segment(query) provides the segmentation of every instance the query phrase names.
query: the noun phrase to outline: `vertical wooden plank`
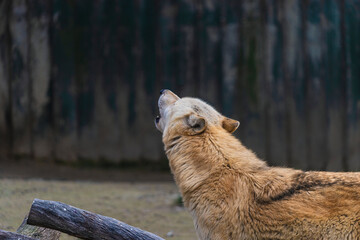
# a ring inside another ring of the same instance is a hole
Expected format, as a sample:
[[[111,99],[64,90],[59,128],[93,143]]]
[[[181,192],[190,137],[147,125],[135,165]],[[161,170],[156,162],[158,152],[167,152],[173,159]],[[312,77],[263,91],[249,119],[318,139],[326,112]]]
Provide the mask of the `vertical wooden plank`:
[[[118,32],[119,64],[119,76],[120,80],[117,90],[118,96],[117,103],[119,110],[117,116],[119,123],[118,125],[119,129],[119,147],[120,151],[119,159],[124,160],[132,159],[134,155],[133,151],[136,151],[135,141],[133,139],[135,133],[133,132],[134,122],[137,117],[137,113],[134,109],[136,92],[135,85],[136,81],[135,80],[135,53],[136,49],[134,45],[136,34],[135,16],[136,10],[135,1],[118,1],[117,3],[119,10],[119,24],[120,24]]]
[[[142,18],[141,27],[141,41],[143,45],[142,54],[142,63],[144,74],[144,84],[141,88],[145,90],[145,94],[147,99],[146,103],[152,103],[148,106],[154,111],[156,110],[156,105],[154,106],[157,100],[157,94],[153,94],[159,90],[154,88],[157,86],[156,82],[158,74],[157,71],[157,56],[158,46],[157,41],[159,21],[160,9],[159,1],[155,0],[148,0],[144,2],[141,11]]]
[[[98,2],[94,9],[101,9],[98,19],[99,51],[98,56],[103,60],[99,74],[96,79],[95,96],[95,109],[96,113],[95,118],[97,133],[98,156],[99,160],[104,160],[110,162],[118,162],[119,150],[119,130],[116,117],[118,111],[117,100],[117,94],[116,89],[120,87],[118,82],[117,69],[119,63],[116,56],[120,53],[117,49],[117,37],[116,33],[119,23],[117,16],[119,14],[116,1],[105,1],[103,2]],[[98,58],[94,58],[93,64],[98,64]]]
[[[348,151],[347,160],[344,164],[351,171],[360,171],[360,92],[360,68],[359,70],[360,62],[360,5],[359,1],[350,0],[352,1],[340,1],[344,8],[343,16],[344,18],[344,44],[346,44],[346,62],[347,102],[348,105],[347,120],[348,131],[346,136],[347,138],[348,146],[346,150]]]
[[[204,44],[201,37],[204,23],[202,18],[204,5],[203,1],[192,1],[192,5],[194,6],[195,12],[195,16],[193,24],[194,30],[194,37],[192,57],[193,59],[193,66],[192,73],[193,71],[192,80],[193,84],[194,82],[195,96],[200,96],[201,92],[200,82],[203,77],[204,62],[205,62],[203,58],[202,57],[203,50],[204,48]]]
[[[32,135],[31,112],[31,99],[30,95],[31,91],[31,83],[29,77],[28,53],[29,47],[28,25],[27,14],[27,7],[26,0],[14,0],[12,3],[10,22],[10,28],[12,43],[12,54],[11,58],[12,64],[12,88],[11,99],[13,108],[12,111],[12,115],[14,131],[14,138],[13,153],[15,157],[31,157],[33,150],[31,146]]]
[[[0,3],[0,137],[0,157],[5,157],[8,153],[10,145],[9,141],[11,139],[9,135],[10,131],[10,127],[8,123],[7,119],[9,115],[9,87],[10,69],[9,60],[10,56],[9,52],[10,48],[9,43],[10,38],[8,28],[10,1],[8,0],[2,0]]]
[[[31,96],[32,100],[33,121],[32,123],[34,136],[33,137],[34,157],[38,159],[41,158],[51,158],[52,150],[52,145],[53,139],[51,121],[51,107],[49,87],[50,87],[50,75],[51,67],[49,37],[49,33],[50,7],[49,2],[44,2],[32,0],[28,0],[28,18],[30,43],[29,50],[30,58],[29,67],[31,70],[29,75],[32,85],[32,92]]]
[[[126,136],[128,138],[125,140],[127,143],[128,149],[123,149],[127,161],[134,162],[138,160],[143,153],[143,149],[136,150],[140,144],[139,140],[138,135],[141,130],[140,122],[140,118],[145,116],[144,110],[148,110],[143,106],[139,103],[143,102],[144,96],[144,70],[142,64],[143,43],[142,40],[142,24],[144,20],[143,7],[144,1],[134,1],[133,6],[133,11],[131,16],[133,23],[132,27],[134,28],[132,33],[131,54],[132,62],[129,70],[132,78],[132,82],[128,82],[130,85],[130,97],[131,97],[128,108],[129,106],[130,113],[127,124],[127,128],[128,128]]]
[[[262,64],[263,55],[262,55],[264,39],[262,24],[263,24],[262,1],[243,1],[239,7],[241,12],[239,31],[240,44],[239,49],[238,76],[238,80],[236,84],[236,91],[234,94],[235,103],[234,110],[234,118],[240,121],[240,127],[236,134],[243,142],[246,146],[253,150],[261,157],[265,158],[265,118],[263,117],[266,100],[263,93],[266,88],[263,80],[265,75]],[[269,160],[267,157],[265,160]]]
[[[148,47],[153,48],[147,52],[143,51],[146,37],[149,33],[144,31],[145,26],[151,27],[156,33],[158,27],[158,20],[153,20],[148,23],[149,19],[157,15],[154,8],[146,8],[147,4],[151,4],[143,1],[131,1],[122,3],[122,7],[126,7],[123,13],[122,25],[123,32],[121,48],[125,50],[123,59],[118,60],[123,63],[121,77],[122,85],[118,87],[125,88],[122,92],[127,88],[127,98],[124,105],[119,98],[119,113],[126,108],[128,113],[127,117],[121,116],[120,135],[121,159],[128,162],[135,162],[141,160],[155,161],[159,159],[162,153],[161,148],[161,140],[156,138],[157,133],[152,123],[156,113],[153,105],[157,104],[149,96],[150,93],[146,90],[147,84],[157,83],[154,78],[157,74],[157,65],[144,65],[144,59],[157,59],[156,52],[159,46],[155,42],[157,38],[157,33],[152,34],[151,32],[149,41],[153,42]],[[151,75],[149,79],[145,76],[147,71]],[[152,2],[158,7],[159,2],[155,1]]]
[[[74,7],[72,1],[53,0],[52,5],[52,15],[53,21],[51,39],[51,48],[52,64],[51,77],[54,82],[54,132],[55,138],[54,155],[55,159],[62,161],[73,161],[77,159],[77,145],[76,122],[77,117],[76,110],[76,92],[75,75],[74,52]]]
[[[219,33],[221,38],[221,47],[220,45],[222,64],[221,68],[217,74],[223,76],[216,81],[220,82],[220,86],[217,88],[218,96],[220,104],[222,104],[221,108],[221,112],[225,114],[226,116],[233,117],[235,104],[234,103],[235,92],[239,89],[235,89],[238,73],[239,46],[238,45],[240,40],[239,37],[239,25],[241,9],[241,5],[237,0],[233,1],[229,1],[227,5],[223,4],[222,9],[223,20],[221,24],[221,29]],[[213,68],[210,64],[207,68]],[[216,55],[213,57],[218,58]]]
[[[326,162],[328,157],[327,144],[327,133],[325,96],[324,77],[324,50],[322,24],[322,19],[323,11],[321,2],[316,0],[309,0],[305,6],[306,26],[305,38],[306,42],[306,51],[305,56],[307,60],[305,68],[306,72],[306,79],[307,83],[306,90],[307,123],[308,165],[309,169],[314,170],[322,170],[326,168]]]
[[[162,67],[160,71],[161,71],[161,78],[159,88],[170,89],[174,90],[176,93],[178,89],[177,82],[178,75],[177,68],[177,62],[178,48],[176,39],[177,35],[177,24],[178,8],[178,4],[174,1],[161,1],[161,12],[159,22],[160,33],[161,51],[161,63]]]
[[[328,157],[326,169],[331,171],[340,170],[342,169],[342,160],[344,156],[344,143],[343,139],[344,129],[343,117],[346,113],[346,109],[344,99],[343,90],[346,85],[342,78],[342,68],[341,70],[342,62],[341,51],[340,12],[340,7],[337,1],[330,0],[324,2],[324,20],[323,24],[324,32],[325,55],[324,68],[326,69],[325,76],[326,82],[325,82],[327,102],[328,122]]]
[[[179,60],[178,64],[179,72],[179,83],[180,89],[179,96],[196,96],[198,89],[196,79],[194,79],[195,63],[194,55],[195,41],[196,41],[195,36],[196,9],[192,0],[180,0],[179,3],[178,27],[179,29],[178,39],[179,53]]]
[[[198,4],[197,9],[198,20],[197,21],[197,39],[199,47],[199,54],[198,63],[200,72],[199,73],[199,97],[205,100],[221,111],[222,104],[221,103],[221,89],[222,69],[221,40],[221,32],[222,28],[220,20],[221,11],[222,7],[219,1],[208,0],[201,3],[203,4]]]
[[[288,146],[286,131],[286,124],[288,124],[286,117],[285,94],[285,85],[282,61],[284,55],[283,42],[283,30],[281,23],[283,17],[283,13],[280,2],[276,1],[266,1],[265,5],[265,9],[267,17],[265,22],[266,26],[265,57],[265,64],[264,68],[266,72],[265,77],[267,90],[265,91],[268,98],[266,105],[267,136],[266,151],[266,156],[271,164],[281,166],[285,166],[288,162]]]
[[[147,119],[145,125],[150,127],[150,129],[144,130],[150,134],[149,135],[146,141],[152,142],[152,144],[148,146],[154,149],[150,152],[153,152],[149,156],[151,161],[160,159],[167,164],[167,161],[163,151],[158,137],[159,135],[148,121],[155,116],[158,115],[157,102],[159,90],[165,88],[170,89],[181,95],[179,82],[178,55],[179,57],[178,32],[178,28],[177,24],[178,16],[178,1],[159,1],[150,1],[149,4],[154,6],[146,11],[145,18],[145,22],[149,22],[153,25],[145,31],[143,31],[143,41],[144,43],[148,42],[144,47],[147,48],[151,44],[156,52],[148,51],[144,52],[144,59],[143,59],[145,74],[145,84],[148,101],[148,108],[151,109],[151,113],[146,117]],[[146,64],[146,59],[156,63],[151,65],[152,70],[147,62]],[[146,18],[154,18],[154,15],[159,16],[151,21],[146,20]],[[148,158],[145,153],[143,158]],[[151,88],[146,87],[151,84]],[[151,28],[152,33],[148,32]],[[146,39],[150,38],[150,42]],[[155,75],[157,79],[153,79]],[[147,71],[150,71],[148,76]],[[143,28],[147,26],[146,24]]]
[[[161,154],[161,143],[158,138],[155,137],[157,133],[152,122],[150,124],[149,120],[152,120],[157,113],[156,102],[157,104],[157,90],[154,94],[155,89],[151,86],[156,86],[157,67],[156,60],[156,53],[159,46],[156,42],[158,39],[159,6],[160,0],[153,0],[149,1],[138,1],[139,19],[138,26],[139,36],[138,34],[135,47],[142,50],[135,55],[136,77],[137,86],[136,86],[137,96],[135,106],[138,116],[134,126],[137,133],[135,146],[142,150],[137,150],[138,155],[136,160],[141,159],[149,161],[155,161],[159,159]]]
[[[124,34],[122,27],[126,17],[128,22],[133,17],[132,6],[120,6],[120,2],[106,1],[95,1],[93,7],[90,28],[91,43],[89,47],[92,51],[87,71],[90,73],[88,77],[91,84],[87,87],[88,95],[87,99],[93,101],[92,106],[92,120],[83,130],[87,129],[83,134],[84,143],[82,152],[82,156],[91,160],[96,160],[104,164],[109,163],[118,163],[120,159],[124,160],[124,156],[128,156],[128,151],[120,142],[120,138],[127,139],[129,126],[126,118],[123,118],[122,113],[118,110],[124,103],[117,100],[123,98],[127,87],[134,79],[129,78],[125,79],[123,83],[119,82],[119,75],[117,68],[121,62],[117,57],[119,53],[125,61],[132,58],[123,53],[129,51],[128,49],[118,49],[120,44],[128,40],[118,40],[118,34]],[[90,154],[85,151],[90,146],[94,146],[94,152]],[[123,129],[118,124],[118,117],[123,119]],[[88,136],[96,136],[95,139],[88,141]],[[133,42],[131,41],[127,47],[131,50]],[[124,7],[128,12],[129,13],[121,12]],[[85,32],[82,39],[87,37]],[[103,60],[99,65],[99,59]]]
[[[289,1],[283,1],[280,6],[282,15],[281,22],[283,48],[282,67],[284,82],[285,117],[285,137],[287,147],[283,150],[288,152],[286,154],[287,166],[299,169],[307,170],[306,151],[306,146],[305,101],[305,84],[303,72],[304,71],[303,62],[303,54],[301,41],[302,33],[301,4],[301,0],[291,0]]]
[[[116,2],[117,29],[116,34],[116,65],[115,70],[117,84],[115,89],[116,95],[116,106],[117,110],[115,117],[116,122],[115,126],[118,130],[117,145],[118,152],[117,161],[127,161],[133,158],[136,146],[134,138],[134,127],[136,127],[134,123],[137,116],[135,105],[136,90],[135,86],[136,82],[135,77],[135,53],[137,50],[134,45],[136,34],[135,20],[136,16],[136,1],[124,1],[120,0]]]
[[[101,145],[97,130],[96,107],[96,89],[100,90],[100,84],[96,85],[100,80],[101,76],[102,63],[103,59],[100,52],[104,51],[100,42],[102,34],[100,29],[103,27],[101,20],[102,6],[99,1],[86,2],[82,1],[75,1],[73,5],[73,25],[74,33],[73,37],[74,51],[74,63],[75,75],[73,80],[76,85],[76,117],[77,149],[77,154],[79,162],[86,163],[98,160],[98,149]],[[105,118],[106,116],[101,116]]]

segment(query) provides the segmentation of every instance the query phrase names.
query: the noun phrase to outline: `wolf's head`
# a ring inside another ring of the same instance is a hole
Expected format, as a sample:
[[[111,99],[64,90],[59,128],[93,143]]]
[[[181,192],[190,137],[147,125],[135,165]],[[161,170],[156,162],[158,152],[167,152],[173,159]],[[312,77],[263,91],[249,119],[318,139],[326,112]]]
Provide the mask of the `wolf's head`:
[[[217,127],[221,128],[225,131],[232,133],[237,129],[240,123],[238,121],[225,117],[218,112],[211,106],[199,99],[187,97],[180,98],[170,90],[161,90],[158,104],[160,115],[156,118],[155,123],[157,129],[166,134],[169,129],[176,132],[179,135],[194,135],[201,134],[211,127]]]

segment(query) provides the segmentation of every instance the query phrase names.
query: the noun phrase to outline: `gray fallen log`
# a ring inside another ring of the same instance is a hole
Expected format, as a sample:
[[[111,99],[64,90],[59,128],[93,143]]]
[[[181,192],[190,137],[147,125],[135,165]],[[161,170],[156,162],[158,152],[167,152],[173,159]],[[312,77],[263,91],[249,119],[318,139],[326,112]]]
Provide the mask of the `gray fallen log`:
[[[61,233],[55,230],[41,227],[29,225],[28,226],[27,221],[28,217],[26,216],[23,221],[19,228],[17,229],[17,233],[18,233],[25,236],[35,238],[39,240],[58,240],[60,236]]]
[[[25,236],[17,233],[9,232],[4,230],[0,230],[0,240],[37,240],[37,239]]]
[[[129,225],[115,219],[97,214],[74,207],[60,202],[35,199],[31,207],[27,223],[33,225],[54,229],[82,239],[86,239],[93,240],[97,239],[112,240],[116,239],[121,240],[164,240],[164,239],[154,234]]]
[[[33,226],[27,224],[27,216],[26,216],[23,221],[19,228],[17,229],[17,233],[10,232],[6,231],[0,229],[0,240],[58,240],[60,236],[60,232],[54,230],[41,227]]]

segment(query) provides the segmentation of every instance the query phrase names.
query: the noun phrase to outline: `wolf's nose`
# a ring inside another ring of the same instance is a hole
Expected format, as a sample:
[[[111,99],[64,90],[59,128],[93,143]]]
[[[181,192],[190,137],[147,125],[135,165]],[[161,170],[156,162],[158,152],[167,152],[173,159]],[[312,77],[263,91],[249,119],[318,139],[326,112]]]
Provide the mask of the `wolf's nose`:
[[[161,89],[160,91],[160,95],[161,95],[167,90],[165,89]]]

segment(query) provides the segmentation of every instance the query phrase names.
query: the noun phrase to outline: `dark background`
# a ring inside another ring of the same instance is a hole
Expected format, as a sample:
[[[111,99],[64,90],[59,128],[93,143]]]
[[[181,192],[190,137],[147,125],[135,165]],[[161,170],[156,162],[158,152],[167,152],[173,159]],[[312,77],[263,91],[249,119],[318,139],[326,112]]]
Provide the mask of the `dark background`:
[[[56,161],[79,164],[109,165],[146,164],[153,166],[167,164],[162,148],[161,135],[154,127],[153,120],[157,113],[157,99],[161,88],[169,88],[180,96],[200,97],[216,107],[220,112],[242,122],[235,135],[247,146],[272,165],[278,165],[317,170],[360,170],[360,0],[286,0],[282,1],[250,0],[178,0],[174,1],[148,0],[54,0],[50,1],[32,0],[0,0],[0,160],[7,161],[22,159]]]

